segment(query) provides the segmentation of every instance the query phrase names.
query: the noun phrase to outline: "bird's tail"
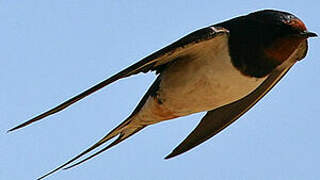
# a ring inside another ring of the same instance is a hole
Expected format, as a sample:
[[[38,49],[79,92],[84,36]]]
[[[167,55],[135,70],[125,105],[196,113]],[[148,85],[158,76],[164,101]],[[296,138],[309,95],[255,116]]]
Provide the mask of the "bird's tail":
[[[73,158],[67,162],[56,168],[39,178],[37,179],[39,180],[44,178],[50,175],[63,168],[64,169],[68,169],[76,166],[90,159],[107,150],[131,136],[145,127],[145,125],[137,126],[130,126],[130,122],[132,121],[135,116],[131,117],[130,117],[123,122],[95,144],[78,155]],[[109,140],[115,137],[116,136],[118,136],[118,138],[107,146],[93,154],[82,160],[69,166],[66,165],[68,165],[75,161],[86,154],[100,146]]]

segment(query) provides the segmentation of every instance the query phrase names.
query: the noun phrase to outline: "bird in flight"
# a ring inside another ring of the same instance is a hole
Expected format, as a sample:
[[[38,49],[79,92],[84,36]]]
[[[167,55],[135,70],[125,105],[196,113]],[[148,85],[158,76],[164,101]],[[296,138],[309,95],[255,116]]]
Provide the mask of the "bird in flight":
[[[225,128],[237,119],[259,101],[288,71],[295,63],[306,56],[308,47],[307,38],[317,36],[317,34],[308,31],[304,23],[293,14],[274,10],[262,10],[238,17],[200,29],[155,52],[107,79],[51,109],[9,130],[13,131],[26,126],[58,112],[102,88],[120,79],[143,72],[154,71],[158,76],[148,90],[132,113],[120,124],[95,144],[67,162],[39,178],[44,178],[62,168],[67,169],[83,163],[126,139],[149,125],[183,116],[205,111],[207,112],[198,125],[165,159],[171,158],[187,151],[207,140]],[[117,136],[114,141],[95,153],[75,163],[76,160]]]

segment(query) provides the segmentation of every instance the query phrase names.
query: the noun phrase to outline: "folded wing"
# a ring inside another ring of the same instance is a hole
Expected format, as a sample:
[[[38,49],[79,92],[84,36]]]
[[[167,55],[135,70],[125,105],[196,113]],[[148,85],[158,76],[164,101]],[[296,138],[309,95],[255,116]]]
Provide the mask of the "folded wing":
[[[56,113],[66,108],[76,102],[80,100],[102,88],[120,79],[142,72],[155,71],[159,72],[164,67],[162,66],[166,64],[177,59],[179,59],[179,55],[190,48],[194,45],[198,43],[212,39],[218,36],[228,34],[228,30],[221,28],[216,28],[212,26],[210,27],[204,28],[196,31],[184,37],[170,45],[146,57],[138,62],[134,64],[105,80],[94,86],[75,96],[55,107],[27,121],[7,131],[9,132],[26,126],[30,124],[40,120],[48,116]]]

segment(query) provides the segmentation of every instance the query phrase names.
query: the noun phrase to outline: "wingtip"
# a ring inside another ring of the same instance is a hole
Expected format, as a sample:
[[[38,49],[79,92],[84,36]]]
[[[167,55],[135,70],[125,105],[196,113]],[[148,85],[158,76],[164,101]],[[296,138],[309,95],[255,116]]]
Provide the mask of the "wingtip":
[[[29,124],[30,124],[28,120],[27,122],[23,123],[8,130],[7,129],[7,133],[9,133],[24,127],[28,125]]]
[[[176,156],[177,155],[179,155],[174,153],[175,152],[171,152],[171,153],[167,155],[164,159],[167,160],[172,158]]]
[[[169,156],[168,154],[167,156],[163,158],[166,160],[167,160],[171,158],[170,154]]]
[[[14,131],[20,127],[15,127],[13,128],[12,128],[6,131],[6,133],[10,133],[10,132]]]
[[[39,115],[33,118],[28,120],[28,121],[22,123],[8,130],[7,133],[23,128],[37,121],[42,119],[43,118],[46,116],[43,117],[43,114],[42,114],[40,115]]]

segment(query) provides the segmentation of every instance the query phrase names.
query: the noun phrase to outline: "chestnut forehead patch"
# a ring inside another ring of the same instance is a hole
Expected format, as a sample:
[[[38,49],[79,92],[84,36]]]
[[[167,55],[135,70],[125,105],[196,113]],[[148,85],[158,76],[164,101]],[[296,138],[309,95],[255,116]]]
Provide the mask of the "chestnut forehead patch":
[[[294,28],[295,29],[302,31],[306,31],[307,29],[305,25],[302,21],[297,18],[291,18],[293,19],[289,19],[291,20],[285,23],[287,24]]]

